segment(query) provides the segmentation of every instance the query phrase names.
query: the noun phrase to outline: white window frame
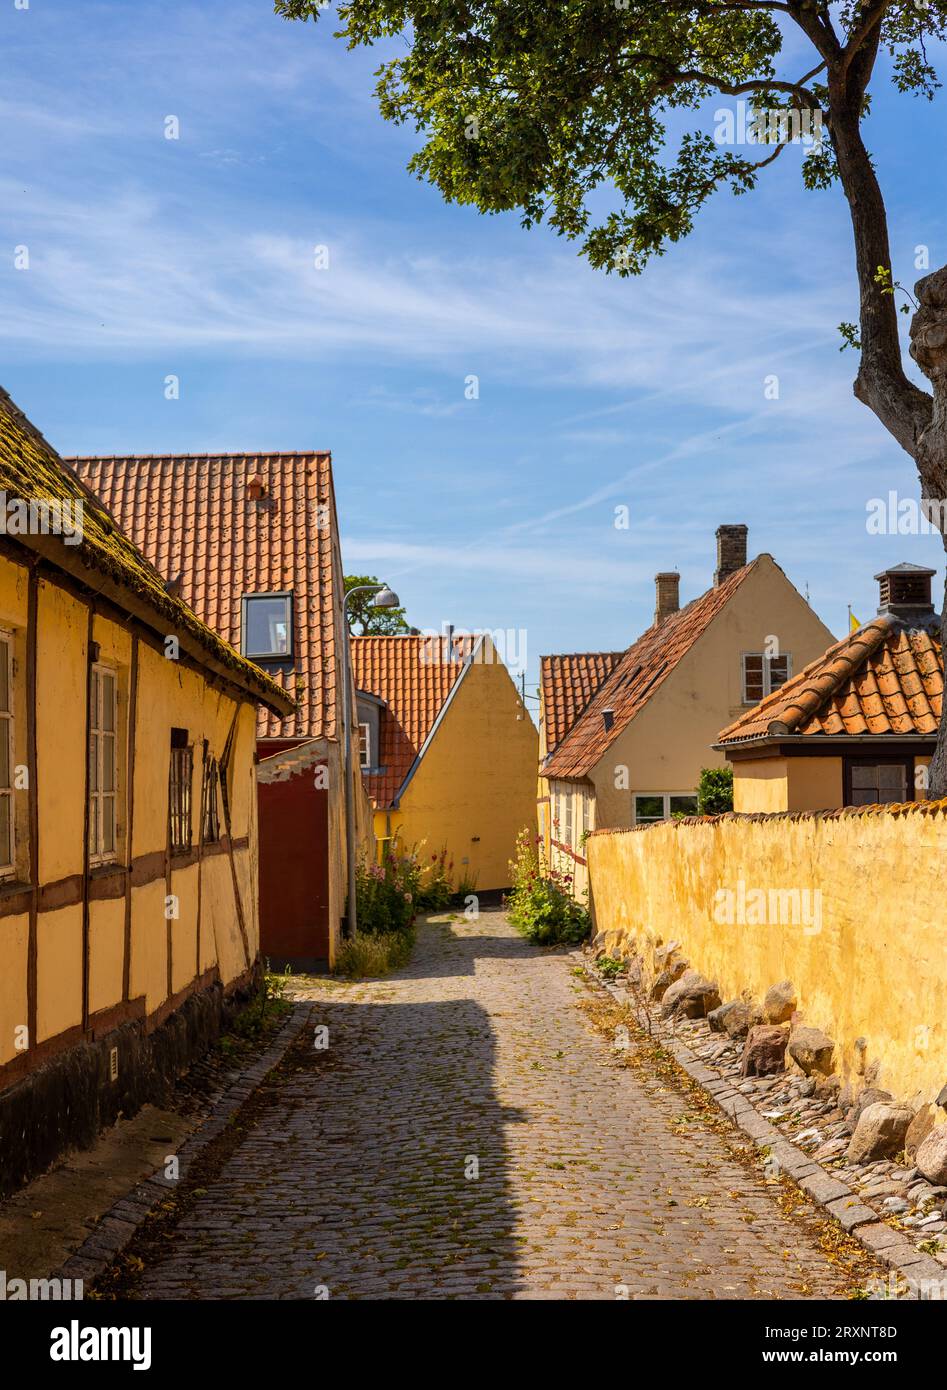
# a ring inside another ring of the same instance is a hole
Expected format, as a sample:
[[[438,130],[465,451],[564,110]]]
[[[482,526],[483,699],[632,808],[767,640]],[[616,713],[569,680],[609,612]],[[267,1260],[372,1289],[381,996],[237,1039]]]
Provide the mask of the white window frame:
[[[697,797],[697,791],[682,791],[662,792],[641,790],[632,793],[632,822],[633,826],[640,824],[649,825],[662,823],[671,820],[670,802],[671,798],[684,797],[691,798],[696,801]],[[637,814],[636,801],[640,797],[649,797],[662,798],[663,814],[660,821],[649,817],[639,822]],[[694,814],[698,814],[695,806]]]
[[[6,659],[7,665],[8,710],[0,712],[0,723],[5,724],[5,732],[0,728],[0,738],[5,737],[7,741],[9,786],[0,788],[0,796],[9,799],[8,822],[8,842],[6,846],[0,844],[0,878],[7,878],[14,874],[16,865],[15,803],[13,793],[14,765],[14,721],[14,644],[12,631],[0,628],[0,648],[6,647],[5,659],[0,650],[0,660]]]
[[[574,817],[573,796],[571,789],[564,794],[564,814],[563,837],[562,841],[570,850],[574,848]]]
[[[775,657],[763,652],[744,652],[741,656],[741,700],[743,705],[754,706],[790,680],[792,676],[792,653],[781,652]],[[757,697],[747,695],[747,672],[746,665],[748,657],[759,658],[761,662],[762,684],[763,696]],[[771,664],[773,660],[786,661],[786,673],[785,678],[773,686]]]
[[[96,662],[92,666],[90,672],[89,773],[89,861],[92,866],[116,862],[118,855],[119,832],[118,825],[118,670],[111,665]],[[112,730],[106,730],[101,719],[103,676],[112,680]],[[112,801],[112,846],[106,848],[103,841],[104,819],[100,811],[107,800]],[[112,788],[103,788],[104,748],[108,738],[112,739]],[[95,762],[96,776],[94,789],[91,774],[93,758]]]
[[[360,721],[358,725],[359,733],[359,761],[361,770],[369,770],[373,765],[372,759],[371,738],[372,731],[370,722],[364,722]]]

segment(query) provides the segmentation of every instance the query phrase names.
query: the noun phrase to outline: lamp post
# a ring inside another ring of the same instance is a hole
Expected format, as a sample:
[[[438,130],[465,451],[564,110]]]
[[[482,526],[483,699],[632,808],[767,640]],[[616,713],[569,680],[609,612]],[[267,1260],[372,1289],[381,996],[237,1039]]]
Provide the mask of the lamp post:
[[[348,622],[348,603],[354,595],[367,592],[376,594],[371,605],[376,608],[386,609],[400,607],[399,597],[385,585],[360,585],[349,590],[343,601],[343,624],[345,636],[343,687],[343,746],[346,812],[346,849],[348,890],[347,913],[347,934],[350,939],[355,937],[357,929],[356,886],[356,838],[354,762],[352,744],[351,711],[352,697],[350,636]]]

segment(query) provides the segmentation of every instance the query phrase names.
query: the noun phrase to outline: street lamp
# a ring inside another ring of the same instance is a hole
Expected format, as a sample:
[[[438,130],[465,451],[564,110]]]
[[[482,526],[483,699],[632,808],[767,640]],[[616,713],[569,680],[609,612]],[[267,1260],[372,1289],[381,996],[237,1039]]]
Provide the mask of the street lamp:
[[[347,933],[350,939],[355,937],[357,929],[356,888],[356,840],[354,763],[352,745],[351,712],[352,695],[351,680],[351,650],[349,642],[348,611],[349,600],[359,593],[373,593],[372,607],[383,609],[400,608],[400,599],[391,589],[383,585],[359,585],[347,591],[343,603],[343,624],[346,642],[343,665],[343,747],[346,805],[346,844],[348,891],[347,914]]]

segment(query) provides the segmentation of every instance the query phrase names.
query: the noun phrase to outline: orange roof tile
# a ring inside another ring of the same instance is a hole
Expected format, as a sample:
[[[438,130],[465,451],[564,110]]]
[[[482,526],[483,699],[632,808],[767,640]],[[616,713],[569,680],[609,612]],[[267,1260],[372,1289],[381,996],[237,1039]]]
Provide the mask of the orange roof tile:
[[[120,529],[106,507],[62,459],[4,389],[0,387],[0,488],[19,499],[81,505],[83,516],[77,545],[44,545],[45,535],[28,533],[19,537],[19,543],[46,554],[61,569],[100,591],[108,580],[118,586],[125,600],[144,604],[149,617],[144,620],[160,635],[177,632],[183,645],[188,638],[195,640],[212,663],[276,713],[285,713],[293,704],[259,667],[244,658],[170,589],[147,558]],[[87,572],[90,567],[105,579],[93,582]]]
[[[552,752],[562,740],[598,689],[622,656],[623,652],[599,652],[541,656],[541,682],[543,716],[547,754]]]
[[[544,762],[542,770],[546,777],[585,777],[637,713],[644,707],[758,563],[756,559],[733,573],[718,587],[712,588],[657,626],[652,626],[625,652],[559,746]],[[607,730],[603,716],[605,710],[613,711],[613,723]]]
[[[295,662],[293,668],[266,667],[276,682],[298,701],[297,713],[282,720],[261,711],[259,737],[335,738],[341,676],[335,646],[342,580],[330,455],[326,452],[289,452],[268,454],[178,455],[73,458],[66,461],[104,502],[118,522],[166,580],[181,579],[180,594],[204,622],[240,650],[241,599],[245,594],[292,590]],[[263,485],[260,489],[247,487],[254,478]]]
[[[443,639],[429,636],[397,635],[393,636],[352,636],[351,645],[355,688],[379,697],[387,707],[381,718],[379,764],[385,771],[375,775],[363,773],[363,781],[375,807],[383,810],[395,804],[406,778],[466,667],[477,641],[476,637],[457,637],[448,649]]]
[[[940,723],[944,682],[943,656],[939,639],[924,630],[908,629],[895,617],[884,614],[831,647],[807,667],[720,733],[720,745],[773,736],[906,735],[935,736]]]

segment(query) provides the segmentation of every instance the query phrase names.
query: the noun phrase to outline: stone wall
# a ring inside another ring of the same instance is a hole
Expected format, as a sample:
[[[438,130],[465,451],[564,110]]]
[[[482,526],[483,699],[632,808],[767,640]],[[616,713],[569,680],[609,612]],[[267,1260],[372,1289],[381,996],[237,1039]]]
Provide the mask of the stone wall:
[[[673,958],[715,981],[724,1002],[742,995],[760,1005],[771,986],[790,980],[796,1002],[796,1021],[825,1031],[835,1043],[834,1070],[854,1094],[870,1083],[917,1105],[938,1099],[947,1082],[947,801],[832,811],[690,819],[638,831],[594,832],[587,845],[595,928],[608,954],[640,957],[647,971],[661,968],[674,942]]]

